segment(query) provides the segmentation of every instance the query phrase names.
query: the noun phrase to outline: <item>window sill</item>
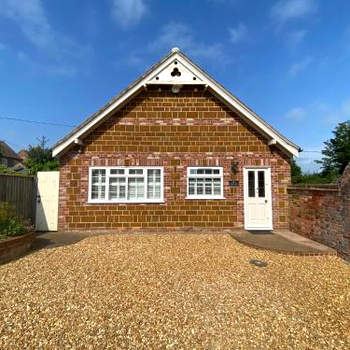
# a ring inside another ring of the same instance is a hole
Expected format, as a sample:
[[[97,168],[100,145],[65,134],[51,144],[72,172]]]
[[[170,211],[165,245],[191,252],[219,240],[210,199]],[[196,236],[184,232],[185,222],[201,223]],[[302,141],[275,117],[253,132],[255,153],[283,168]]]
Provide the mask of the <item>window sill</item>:
[[[163,200],[159,200],[153,201],[149,200],[135,201],[117,201],[99,200],[90,200],[85,203],[90,204],[162,204],[166,202]]]
[[[188,196],[184,198],[187,200],[224,200],[227,198],[220,196],[211,196],[197,197],[199,196],[195,197],[188,197]]]

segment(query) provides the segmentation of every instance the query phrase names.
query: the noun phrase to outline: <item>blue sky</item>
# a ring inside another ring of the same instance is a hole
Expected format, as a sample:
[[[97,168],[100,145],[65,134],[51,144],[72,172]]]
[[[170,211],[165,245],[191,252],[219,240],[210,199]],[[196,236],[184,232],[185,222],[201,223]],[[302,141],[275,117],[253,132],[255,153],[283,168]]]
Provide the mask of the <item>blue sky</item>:
[[[0,0],[0,118],[8,117],[75,125],[79,124],[166,54],[175,45],[266,120],[305,150],[321,151],[324,141],[332,136],[331,131],[339,122],[350,119],[350,2],[345,0],[324,1],[318,0],[266,0],[262,1],[232,0],[183,0],[171,1],[149,0],[88,0],[82,1],[60,0]],[[51,145],[70,131],[70,127],[33,124],[0,119],[0,136],[17,150],[35,142],[37,137],[48,136]],[[312,159],[320,157],[318,153],[304,152],[298,161],[305,171],[316,169]]]

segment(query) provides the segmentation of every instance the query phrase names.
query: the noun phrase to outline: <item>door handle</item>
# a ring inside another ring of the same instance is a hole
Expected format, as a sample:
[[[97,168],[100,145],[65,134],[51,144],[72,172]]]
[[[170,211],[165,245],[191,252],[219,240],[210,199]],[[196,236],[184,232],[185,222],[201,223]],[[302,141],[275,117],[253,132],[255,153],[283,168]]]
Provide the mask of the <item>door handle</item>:
[[[267,201],[269,200],[265,199],[265,203],[269,202]]]

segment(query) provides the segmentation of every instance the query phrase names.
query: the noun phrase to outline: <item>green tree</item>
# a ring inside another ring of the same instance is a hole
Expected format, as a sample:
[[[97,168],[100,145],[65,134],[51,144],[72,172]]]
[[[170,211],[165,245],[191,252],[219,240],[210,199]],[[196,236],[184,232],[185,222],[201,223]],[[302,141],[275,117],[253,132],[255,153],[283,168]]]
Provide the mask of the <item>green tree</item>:
[[[292,158],[291,163],[291,177],[292,183],[299,183],[302,176],[302,172],[301,168],[296,162],[294,158]]]
[[[59,162],[52,157],[52,150],[46,146],[48,142],[47,138],[43,136],[41,139],[38,139],[38,145],[35,146],[29,145],[28,151],[28,156],[24,162],[24,165],[29,169],[29,174],[34,175],[39,171],[51,171],[58,170],[59,166]]]
[[[341,175],[347,165],[350,161],[350,120],[341,123],[333,130],[334,138],[324,142],[325,148],[322,152],[324,157],[320,160],[315,161],[322,165],[322,173],[324,176],[331,175]]]

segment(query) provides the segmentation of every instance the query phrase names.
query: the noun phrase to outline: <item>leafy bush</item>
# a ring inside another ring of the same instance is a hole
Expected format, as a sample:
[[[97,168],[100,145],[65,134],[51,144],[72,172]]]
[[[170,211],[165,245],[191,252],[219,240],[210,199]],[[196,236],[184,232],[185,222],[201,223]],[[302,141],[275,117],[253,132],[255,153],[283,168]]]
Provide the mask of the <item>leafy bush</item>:
[[[51,171],[58,170],[59,166],[59,162],[52,157],[52,150],[46,146],[49,140],[44,137],[38,140],[39,144],[35,146],[30,145],[27,151],[28,155],[24,163],[28,170],[30,175],[35,175],[39,171]]]
[[[293,184],[326,184],[335,183],[339,177],[338,173],[334,172],[324,173],[325,172],[316,173],[318,172],[312,173],[303,173],[299,165],[297,165],[294,159],[292,159],[291,164],[291,179]]]
[[[30,227],[29,223],[21,219],[15,215],[14,207],[9,204],[5,202],[0,202],[0,238],[23,235],[29,231],[31,227]]]
[[[339,177],[335,174],[331,174],[325,175],[318,173],[305,173],[307,174],[302,174],[298,176],[292,177],[292,183],[296,184],[300,183],[301,184],[328,184],[335,183]]]

